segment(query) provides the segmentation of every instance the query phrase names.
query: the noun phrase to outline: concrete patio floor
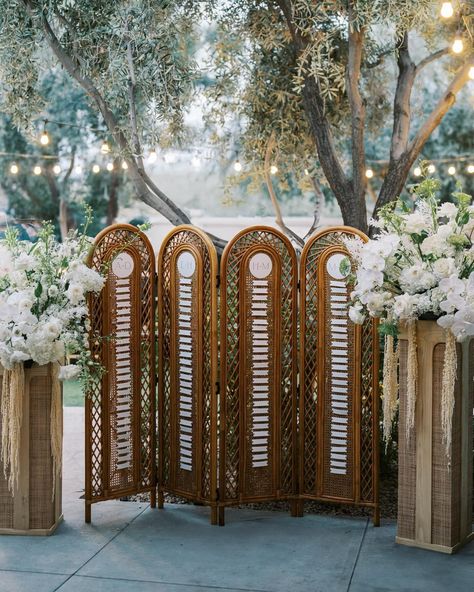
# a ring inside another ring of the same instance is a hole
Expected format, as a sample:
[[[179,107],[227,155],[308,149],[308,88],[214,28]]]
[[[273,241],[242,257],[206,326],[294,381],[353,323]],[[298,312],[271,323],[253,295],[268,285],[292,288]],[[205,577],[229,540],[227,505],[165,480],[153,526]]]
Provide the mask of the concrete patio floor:
[[[437,592],[474,590],[474,543],[451,557],[394,544],[395,523],[382,523],[381,528],[373,528],[369,520],[308,515],[300,520],[279,512],[245,510],[227,510],[225,528],[210,527],[208,510],[204,507],[167,505],[164,510],[151,510],[145,504],[115,501],[93,506],[92,525],[84,525],[82,496],[83,480],[83,409],[65,408],[64,492],[64,522],[53,537],[0,537],[0,592],[169,592],[239,591],[252,592]]]

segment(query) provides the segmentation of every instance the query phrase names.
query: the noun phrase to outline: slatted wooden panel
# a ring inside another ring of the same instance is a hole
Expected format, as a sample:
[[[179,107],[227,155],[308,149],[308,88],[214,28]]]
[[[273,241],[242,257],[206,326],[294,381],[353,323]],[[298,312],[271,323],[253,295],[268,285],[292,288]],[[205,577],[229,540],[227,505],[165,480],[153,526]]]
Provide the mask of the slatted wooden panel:
[[[302,499],[315,499],[374,507],[374,522],[378,523],[378,342],[375,321],[369,320],[363,326],[353,325],[348,316],[348,304],[353,287],[339,270],[340,261],[347,256],[347,250],[342,241],[343,237],[360,237],[367,240],[364,234],[350,227],[335,227],[318,232],[307,244],[302,253],[300,280],[301,287],[300,318],[300,382],[301,388],[299,412],[300,422],[300,492]]]
[[[296,491],[296,383],[297,375],[296,312],[297,268],[295,252],[287,238],[275,229],[256,226],[239,233],[226,247],[221,262],[221,357],[220,361],[221,375],[220,419],[221,425],[220,456],[220,523],[224,523],[224,509],[227,505],[293,497]]]
[[[106,371],[101,380],[96,382],[87,396],[85,409],[86,427],[86,521],[91,522],[91,503],[147,491],[151,491],[152,507],[155,503],[156,471],[155,453],[156,427],[155,415],[156,405],[155,396],[154,257],[153,250],[146,236],[133,226],[124,224],[109,227],[98,235],[88,263],[94,269],[107,271],[107,282],[100,295],[92,295],[89,300],[91,319],[91,347],[94,358],[101,362]]]
[[[163,492],[168,491],[212,506],[212,523],[217,523],[217,285],[218,267],[215,247],[205,233],[191,226],[181,226],[174,229],[164,240],[158,258],[158,364],[159,372],[158,389],[159,413],[159,506],[163,506]]]

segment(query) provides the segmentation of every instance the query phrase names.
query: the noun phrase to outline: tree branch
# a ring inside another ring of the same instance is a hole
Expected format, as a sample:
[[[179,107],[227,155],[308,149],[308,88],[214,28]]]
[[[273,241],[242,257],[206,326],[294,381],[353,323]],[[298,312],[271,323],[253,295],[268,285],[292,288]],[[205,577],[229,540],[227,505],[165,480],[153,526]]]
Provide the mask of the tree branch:
[[[448,87],[443,95],[434,108],[409,145],[408,152],[413,163],[418,156],[429,137],[455,102],[457,93],[462,89],[469,79],[469,69],[474,66],[474,59],[471,58],[459,71]]]
[[[356,210],[353,189],[351,184],[345,175],[336,153],[333,140],[330,124],[326,115],[324,100],[319,82],[314,76],[307,76],[302,91],[303,104],[317,149],[319,160],[327,180],[339,204],[345,222],[354,221],[355,226],[359,224],[360,220],[355,220]],[[290,0],[275,0],[280,8],[287,24],[294,46],[296,60],[303,53],[308,44],[307,40],[302,37],[293,20],[292,8]],[[367,223],[363,221],[363,228]]]
[[[449,54],[449,47],[447,47],[437,51],[421,60],[416,66],[416,70],[415,75],[418,75],[421,70],[431,63],[439,59],[444,56]]]
[[[313,213],[313,221],[308,231],[304,237],[303,241],[305,242],[311,237],[314,232],[319,226],[320,220],[321,207],[324,200],[324,195],[318,180],[316,177],[312,176],[311,179],[315,193],[316,198]]]
[[[264,175],[268,191],[275,213],[275,221],[282,231],[289,236],[290,239],[297,243],[299,247],[304,247],[304,241],[285,224],[281,213],[281,209],[272,182],[270,171],[270,160],[272,152],[275,147],[275,135],[273,131],[267,144],[264,161]]]
[[[111,134],[119,147],[125,154],[130,155],[126,159],[129,166],[129,172],[137,190],[137,197],[149,206],[163,214],[172,224],[177,225],[190,222],[190,218],[157,187],[154,196],[141,176],[139,167],[126,138],[121,130],[113,113],[92,81],[89,77],[81,73],[80,64],[65,51],[54,32],[44,12],[40,10],[39,15],[43,32],[48,43],[55,56],[72,78],[76,80],[97,105]],[[35,17],[37,8],[32,0],[21,0],[26,9]]]
[[[416,68],[411,58],[409,51],[409,45],[408,32],[405,32],[398,48],[398,58],[397,60],[399,72],[395,94],[394,103],[394,120],[391,143],[390,160],[397,160],[406,149],[408,143],[409,137],[411,118],[411,106],[410,108],[411,95],[416,73]]]
[[[74,166],[75,162],[76,146],[72,146],[71,156],[68,168],[63,178],[62,182],[62,186],[63,192],[72,173]]]
[[[138,132],[136,103],[136,78],[133,60],[133,48],[132,41],[128,35],[128,22],[127,24],[127,61],[129,73],[128,95],[129,99],[130,116],[130,120],[134,153],[134,155],[137,160],[138,165],[140,169],[144,169],[141,146]]]
[[[352,166],[352,182],[356,200],[359,207],[363,204],[365,205],[365,197],[367,181],[365,173],[366,167],[364,138],[365,118],[365,106],[359,89],[361,70],[362,54],[364,35],[363,31],[356,30],[353,24],[355,20],[355,15],[354,2],[349,2],[348,37],[349,42],[348,53],[348,62],[346,70],[346,86],[351,112]]]

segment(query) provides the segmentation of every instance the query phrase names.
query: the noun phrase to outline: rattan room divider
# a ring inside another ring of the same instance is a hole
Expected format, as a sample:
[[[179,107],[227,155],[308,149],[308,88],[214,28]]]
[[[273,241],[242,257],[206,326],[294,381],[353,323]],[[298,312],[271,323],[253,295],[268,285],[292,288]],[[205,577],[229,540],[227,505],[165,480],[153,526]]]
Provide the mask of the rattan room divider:
[[[85,503],[86,523],[91,521],[91,503],[151,491],[151,505],[155,506],[156,486],[156,464],[155,321],[155,280],[154,253],[148,238],[135,227],[127,224],[119,224],[107,228],[97,236],[89,258],[89,267],[106,273],[106,285],[100,294],[90,296],[89,305],[91,316],[90,344],[94,360],[102,364],[105,371],[101,379],[95,381],[87,395],[85,405],[85,450],[86,456]]]
[[[224,524],[224,507],[231,505],[269,500],[293,499],[297,492],[296,467],[297,425],[296,392],[297,384],[297,264],[295,252],[288,239],[281,233],[271,227],[251,227],[237,234],[226,247],[221,262],[221,354],[220,358],[221,380],[220,413],[221,431],[220,446],[219,523]]]
[[[356,264],[351,262],[351,270],[340,271],[340,263],[349,256],[343,239],[368,239],[363,233],[349,227],[335,227],[318,232],[305,246],[302,253],[300,272],[300,366],[299,440],[300,444],[299,473],[299,496],[301,500],[310,499],[371,507],[374,511],[374,524],[379,524],[378,473],[378,341],[376,322],[371,318],[361,326],[353,324],[348,317],[348,305],[352,288],[351,276]]]
[[[217,386],[217,287],[218,265],[215,247],[205,233],[191,226],[180,226],[169,233],[162,244],[158,258],[158,371],[159,412],[158,417],[159,446],[158,465],[158,506],[163,507],[163,492],[170,492],[211,506],[211,523],[217,523]]]
[[[303,249],[299,275],[296,253],[287,237],[278,230],[258,225],[238,233],[227,245],[218,267],[216,251],[207,234],[191,226],[178,226],[165,237],[157,258],[157,287],[158,355],[155,361],[154,254],[148,239],[132,225],[115,225],[98,235],[89,265],[108,272],[104,292],[90,299],[92,354],[107,370],[86,399],[86,520],[90,520],[90,503],[150,490],[154,506],[156,486],[161,508],[166,491],[211,507],[211,522],[223,524],[226,506],[274,500],[289,500],[293,516],[302,515],[304,500],[318,500],[372,507],[378,524],[378,339],[373,319],[358,327],[347,318],[352,278],[341,272],[340,263],[348,254],[343,238],[367,238],[350,227],[329,228],[316,234]],[[158,454],[155,458],[155,400],[158,396]],[[158,392],[155,388],[155,372],[158,376]]]

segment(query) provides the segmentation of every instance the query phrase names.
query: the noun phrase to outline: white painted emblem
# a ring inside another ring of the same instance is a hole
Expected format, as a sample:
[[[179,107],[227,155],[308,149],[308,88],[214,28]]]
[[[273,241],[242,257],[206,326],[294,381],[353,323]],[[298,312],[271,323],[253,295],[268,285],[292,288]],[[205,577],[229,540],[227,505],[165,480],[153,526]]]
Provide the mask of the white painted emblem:
[[[112,270],[115,276],[119,278],[126,278],[130,276],[133,271],[134,267],[134,263],[133,259],[129,253],[125,252],[120,252],[114,259],[112,263]]]
[[[190,277],[194,275],[196,267],[196,261],[194,255],[189,251],[184,251],[178,256],[177,263],[177,267],[179,272],[181,276],[186,277]]]
[[[345,254],[337,253],[329,257],[326,264],[327,271],[333,278],[338,279],[343,279],[347,277],[350,272],[350,266],[347,271],[347,272],[343,274],[340,269],[341,262],[347,258]]]
[[[251,273],[255,278],[262,279],[266,277],[271,273],[272,269],[272,259],[268,254],[264,253],[257,253],[251,257],[249,263],[249,269]]]

